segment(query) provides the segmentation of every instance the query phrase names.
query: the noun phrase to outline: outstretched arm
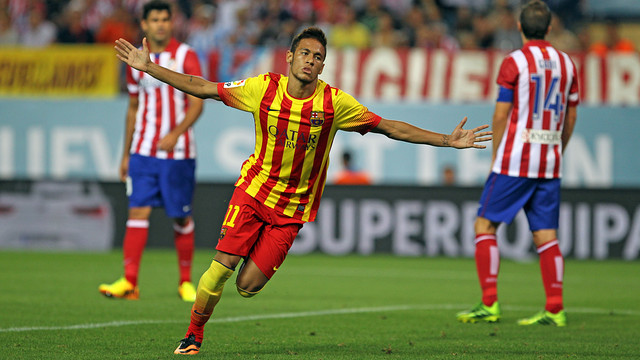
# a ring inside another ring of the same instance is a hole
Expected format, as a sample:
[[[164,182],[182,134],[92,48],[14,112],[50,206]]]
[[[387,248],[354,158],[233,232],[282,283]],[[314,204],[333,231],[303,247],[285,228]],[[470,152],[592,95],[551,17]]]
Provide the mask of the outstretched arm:
[[[419,144],[426,144],[443,147],[466,148],[486,148],[486,146],[478,143],[491,140],[492,131],[479,132],[489,127],[488,125],[482,125],[470,130],[462,129],[467,120],[466,116],[456,127],[451,134],[441,134],[422,129],[405,122],[385,119],[381,120],[377,127],[371,132],[383,134],[392,139]]]
[[[217,90],[217,83],[208,81],[200,77],[178,73],[156,64],[150,60],[146,36],[143,40],[143,49],[138,49],[126,40],[122,38],[116,41],[115,48],[117,52],[116,55],[119,59],[135,69],[146,73],[161,81],[166,83],[179,90],[202,99],[211,98],[221,100]]]

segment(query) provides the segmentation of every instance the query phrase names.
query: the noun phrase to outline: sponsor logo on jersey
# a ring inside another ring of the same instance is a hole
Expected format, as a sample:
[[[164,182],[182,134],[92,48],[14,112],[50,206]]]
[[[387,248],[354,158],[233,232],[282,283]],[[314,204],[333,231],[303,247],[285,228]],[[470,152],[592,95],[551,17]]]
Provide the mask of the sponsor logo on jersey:
[[[234,88],[244,86],[245,84],[246,79],[242,79],[244,80],[240,80],[229,82],[225,82],[223,87],[226,88]]]
[[[522,141],[525,143],[532,143],[552,145],[561,145],[561,132],[557,131],[537,129],[525,129],[522,134]]]
[[[275,125],[269,125],[268,130],[269,134],[274,137],[276,146],[283,146],[289,149],[294,149],[302,147],[306,150],[315,150],[318,139],[318,135],[313,133],[285,128],[279,128]]]

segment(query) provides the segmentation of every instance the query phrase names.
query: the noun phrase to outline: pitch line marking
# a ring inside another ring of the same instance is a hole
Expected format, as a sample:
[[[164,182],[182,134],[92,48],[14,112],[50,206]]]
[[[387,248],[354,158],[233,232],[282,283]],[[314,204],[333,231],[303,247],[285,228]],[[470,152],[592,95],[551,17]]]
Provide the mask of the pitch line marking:
[[[466,304],[433,304],[431,305],[403,305],[359,308],[331,309],[315,311],[308,311],[285,313],[266,314],[219,318],[210,319],[209,323],[229,323],[270,319],[281,319],[332,315],[366,313],[393,311],[422,310],[462,310],[472,305]],[[188,318],[180,320],[142,320],[116,321],[101,323],[93,323],[62,326],[13,327],[9,328],[0,328],[0,333],[11,332],[48,331],[73,330],[78,330],[113,327],[136,325],[157,324],[188,323]],[[630,310],[611,310],[595,308],[570,308],[566,311],[570,313],[606,314],[640,316],[640,311]],[[536,307],[508,306],[503,306],[504,310],[527,311],[535,311],[540,309]]]

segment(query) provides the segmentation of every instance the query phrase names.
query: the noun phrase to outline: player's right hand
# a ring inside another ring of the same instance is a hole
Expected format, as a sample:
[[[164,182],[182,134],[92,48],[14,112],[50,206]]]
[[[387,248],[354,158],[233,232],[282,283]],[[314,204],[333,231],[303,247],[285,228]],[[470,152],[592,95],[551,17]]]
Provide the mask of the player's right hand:
[[[120,166],[119,173],[120,180],[125,183],[128,176],[129,160],[129,156],[127,156],[129,155],[123,156]]]
[[[141,71],[146,71],[150,62],[149,50],[146,37],[142,40],[143,49],[138,49],[126,40],[122,38],[115,41],[116,56],[122,61],[134,68]]]

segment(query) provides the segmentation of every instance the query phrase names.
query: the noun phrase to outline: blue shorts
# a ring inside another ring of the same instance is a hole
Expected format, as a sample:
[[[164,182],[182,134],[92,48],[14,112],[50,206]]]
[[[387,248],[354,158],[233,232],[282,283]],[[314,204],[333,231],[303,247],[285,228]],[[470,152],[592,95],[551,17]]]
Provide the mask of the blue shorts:
[[[129,198],[129,207],[164,207],[167,216],[174,218],[183,218],[191,214],[194,189],[195,185],[195,159],[176,160],[170,159],[159,159],[132,153],[129,163],[129,172],[127,180],[127,194]]]
[[[546,229],[557,229],[559,222],[560,192],[560,179],[537,179],[514,177],[498,174],[492,172],[487,179],[480,201],[480,205],[477,215],[493,222],[503,222],[510,224],[521,208],[525,211],[531,231]]]

